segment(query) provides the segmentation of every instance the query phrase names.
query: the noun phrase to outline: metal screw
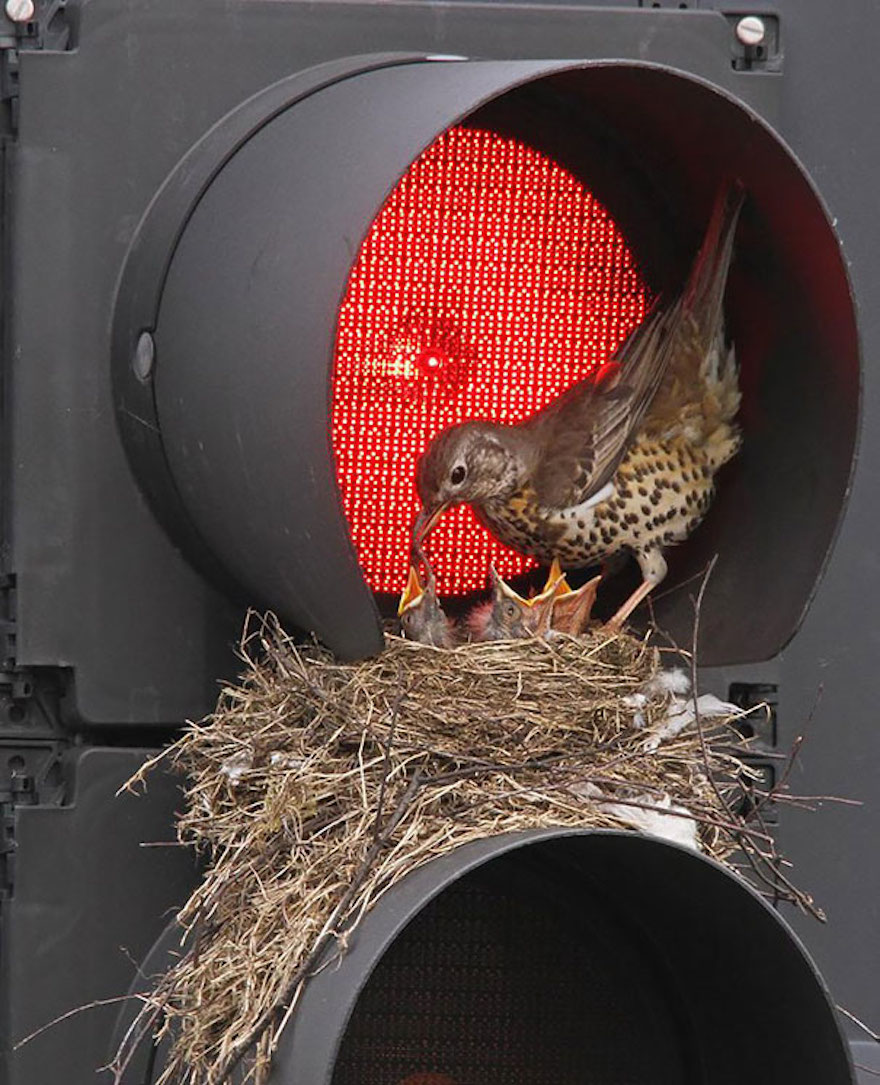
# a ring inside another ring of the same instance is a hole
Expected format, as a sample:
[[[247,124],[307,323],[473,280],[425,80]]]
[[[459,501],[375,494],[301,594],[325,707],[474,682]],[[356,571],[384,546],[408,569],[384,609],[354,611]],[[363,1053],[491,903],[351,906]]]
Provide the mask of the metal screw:
[[[147,331],[143,331],[139,337],[132,359],[132,368],[135,375],[140,381],[145,382],[150,378],[155,360],[155,345],[152,335]]]
[[[757,16],[745,16],[737,22],[735,31],[738,41],[746,47],[757,47],[763,43],[766,35],[766,28],[763,20]]]
[[[35,6],[33,0],[6,0],[5,7],[5,11],[7,16],[11,21],[19,23],[27,22],[33,18],[35,11]]]

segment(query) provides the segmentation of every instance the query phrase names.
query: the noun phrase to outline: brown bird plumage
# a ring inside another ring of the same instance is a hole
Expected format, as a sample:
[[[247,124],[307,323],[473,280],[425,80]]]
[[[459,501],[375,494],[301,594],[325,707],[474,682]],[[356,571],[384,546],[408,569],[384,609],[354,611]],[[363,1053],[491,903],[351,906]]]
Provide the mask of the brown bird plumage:
[[[418,463],[416,483],[423,508],[413,527],[414,540],[419,546],[442,513],[452,505],[468,502],[491,532],[503,542],[548,564],[557,559],[565,569],[593,565],[624,548],[637,556],[644,582],[612,620],[617,627],[667,572],[663,549],[686,538],[706,514],[714,492],[714,474],[738,450],[741,435],[733,420],[739,407],[738,376],[733,352],[724,342],[723,300],[737,223],[744,196],[738,185],[720,191],[702,244],[682,294],[669,306],[657,305],[617,352],[614,363],[570,388],[544,408],[515,427],[477,420],[450,427],[436,437]]]

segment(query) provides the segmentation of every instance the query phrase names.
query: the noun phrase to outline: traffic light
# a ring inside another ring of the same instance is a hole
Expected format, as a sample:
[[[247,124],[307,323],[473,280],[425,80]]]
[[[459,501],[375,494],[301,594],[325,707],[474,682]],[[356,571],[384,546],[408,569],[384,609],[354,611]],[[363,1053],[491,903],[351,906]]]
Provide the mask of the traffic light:
[[[699,656],[707,686],[778,697],[780,749],[798,732],[824,685],[804,763],[815,792],[870,798],[871,593],[877,586],[870,484],[878,451],[872,403],[873,190],[879,167],[868,107],[878,83],[869,46],[880,16],[867,2],[837,12],[814,0],[783,0],[770,10],[710,4],[308,3],[297,0],[73,0],[7,4],[3,43],[4,207],[3,581],[6,610],[3,729],[9,840],[6,874],[3,1016],[6,1047],[48,1016],[128,987],[120,942],[140,961],[193,874],[182,854],[135,849],[113,877],[68,878],[65,863],[117,861],[109,820],[124,808],[125,840],[171,837],[172,783],[120,809],[111,796],[139,756],[212,708],[219,680],[235,672],[235,646],[246,607],[268,608],[348,661],[381,650],[382,623],[405,579],[415,457],[442,426],[473,415],[517,421],[609,357],[654,299],[680,287],[720,183],[738,177],[748,192],[728,294],[729,321],[742,373],[744,449],[723,474],[714,508],[698,532],[672,555],[670,578],[654,604],[656,625],[681,644],[691,635],[693,580],[717,552],[703,610]],[[808,830],[783,810],[777,832],[831,908],[829,933],[804,932],[839,1001],[878,1018],[880,1003],[864,946],[874,938],[856,902],[877,892],[878,865],[858,861],[871,838],[874,814],[823,811]],[[507,576],[529,569],[460,511],[431,540],[443,591],[464,604],[481,587],[490,557]],[[6,1055],[10,1083],[56,1078],[65,1042],[78,1046],[77,1082],[107,1057],[109,1009]],[[61,969],[66,977],[50,995],[47,976]]]

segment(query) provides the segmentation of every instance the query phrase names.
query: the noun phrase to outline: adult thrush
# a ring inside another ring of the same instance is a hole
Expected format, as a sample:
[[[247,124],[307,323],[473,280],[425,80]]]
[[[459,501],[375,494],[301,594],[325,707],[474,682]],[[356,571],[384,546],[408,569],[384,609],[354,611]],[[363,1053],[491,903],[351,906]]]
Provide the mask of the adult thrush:
[[[423,507],[412,527],[416,553],[446,508],[468,502],[486,527],[504,543],[549,565],[556,558],[565,569],[594,565],[623,549],[635,554],[644,580],[609,623],[619,629],[635,607],[666,576],[665,546],[683,541],[703,518],[713,498],[715,473],[738,449],[741,437],[734,420],[741,400],[734,351],[725,344],[723,302],[735,231],[745,193],[738,184],[720,190],[702,243],[682,293],[669,305],[656,304],[606,366],[579,382],[523,422],[512,426],[473,420],[447,428],[434,439],[418,462],[416,486]]]

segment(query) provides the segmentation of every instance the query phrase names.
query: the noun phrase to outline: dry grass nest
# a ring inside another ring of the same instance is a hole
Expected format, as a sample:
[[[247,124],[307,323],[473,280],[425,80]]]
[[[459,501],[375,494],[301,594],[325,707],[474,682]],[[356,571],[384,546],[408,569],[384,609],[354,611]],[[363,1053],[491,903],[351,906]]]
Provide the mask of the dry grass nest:
[[[187,778],[185,811],[179,819],[179,837],[204,855],[207,873],[178,916],[185,935],[177,963],[142,996],[141,1008],[112,1065],[118,1082],[139,1042],[171,1032],[172,1046],[160,1083],[220,1085],[234,1070],[258,1084],[266,1079],[271,1053],[309,975],[327,953],[342,952],[358,921],[388,889],[418,865],[469,841],[493,834],[551,826],[628,828],[652,812],[666,829],[681,829],[706,854],[725,863],[744,855],[758,888],[786,892],[809,910],[813,903],[785,880],[769,834],[753,818],[767,797],[755,798],[753,773],[739,757],[744,748],[730,718],[704,719],[674,735],[667,720],[672,693],[656,682],[661,655],[650,643],[627,636],[562,636],[438,649],[391,637],[383,654],[357,664],[341,664],[319,645],[296,645],[271,618],[251,619],[241,646],[247,669],[238,685],[223,688],[216,711],[163,753]],[[735,811],[743,792],[752,789],[751,821]],[[148,778],[149,764],[129,785]]]

